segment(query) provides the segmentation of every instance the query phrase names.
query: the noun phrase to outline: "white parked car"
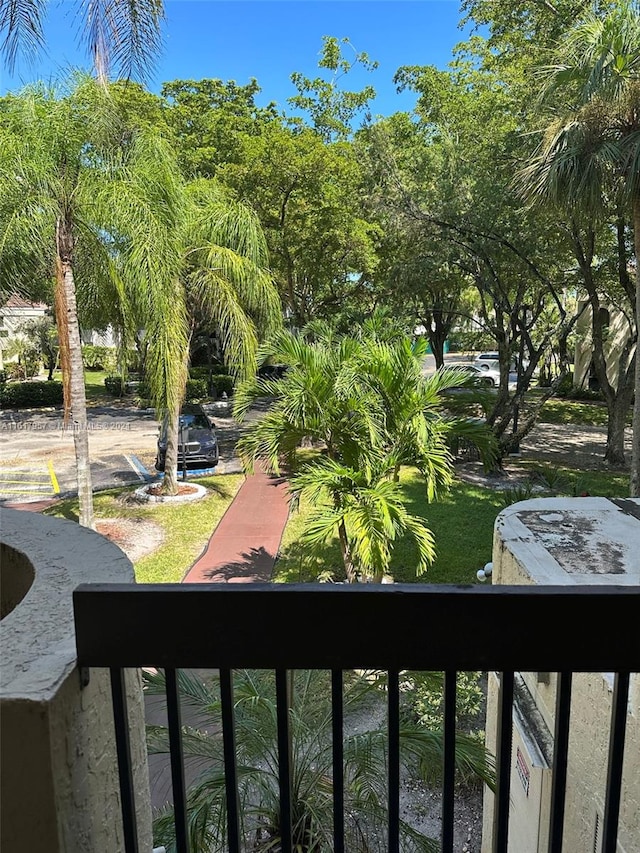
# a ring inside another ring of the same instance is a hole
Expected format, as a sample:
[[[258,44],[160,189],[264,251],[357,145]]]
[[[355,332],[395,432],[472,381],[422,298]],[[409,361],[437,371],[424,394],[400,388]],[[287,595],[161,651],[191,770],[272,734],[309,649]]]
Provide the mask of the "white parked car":
[[[500,382],[500,377],[499,354],[494,351],[481,353],[476,355],[471,366],[473,371],[478,374],[482,383],[489,387],[498,387]],[[509,390],[512,390],[517,385],[517,366],[514,359],[510,365],[509,380]]]

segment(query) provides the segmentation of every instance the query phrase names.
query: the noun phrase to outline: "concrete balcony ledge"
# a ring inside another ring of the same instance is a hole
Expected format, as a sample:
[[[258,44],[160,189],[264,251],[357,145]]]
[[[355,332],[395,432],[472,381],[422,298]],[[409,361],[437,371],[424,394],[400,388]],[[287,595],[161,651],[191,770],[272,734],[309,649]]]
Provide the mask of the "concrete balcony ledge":
[[[92,670],[88,686],[82,687],[76,663],[72,592],[81,582],[135,583],[132,564],[122,551],[102,536],[75,523],[16,510],[0,509],[1,612],[0,631],[0,715],[2,748],[0,752],[1,798],[0,849],[19,853],[79,853],[91,850],[123,850],[122,826],[109,677],[106,671]],[[137,801],[140,850],[151,850],[150,806],[140,673],[127,673],[127,693]]]
[[[0,509],[0,569],[4,600],[6,586],[12,588],[22,583],[26,587],[24,595],[0,622],[0,638],[3,662],[0,677],[0,696],[4,698],[27,698],[37,701],[49,701],[76,665],[72,599],[72,592],[81,582],[134,583],[133,565],[118,547],[104,537],[73,522],[9,509]]]

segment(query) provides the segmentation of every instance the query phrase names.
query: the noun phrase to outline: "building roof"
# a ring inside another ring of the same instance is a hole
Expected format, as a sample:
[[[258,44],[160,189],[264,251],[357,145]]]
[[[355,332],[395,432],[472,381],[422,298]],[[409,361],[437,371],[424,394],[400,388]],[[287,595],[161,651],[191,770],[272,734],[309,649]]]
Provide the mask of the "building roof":
[[[600,497],[579,498],[540,498],[516,503],[500,513],[496,522],[496,528],[504,545],[535,583],[565,585],[578,584],[640,585],[640,498],[607,499]]]
[[[0,310],[7,308],[12,309],[28,308],[29,309],[47,309],[48,307],[46,303],[38,302],[33,302],[26,300],[16,293],[12,293]]]

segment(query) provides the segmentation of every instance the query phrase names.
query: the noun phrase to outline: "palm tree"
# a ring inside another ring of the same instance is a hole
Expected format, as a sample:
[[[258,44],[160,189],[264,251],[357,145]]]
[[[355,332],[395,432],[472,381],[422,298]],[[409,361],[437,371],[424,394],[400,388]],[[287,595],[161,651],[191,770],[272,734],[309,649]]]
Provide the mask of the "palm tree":
[[[558,48],[558,63],[542,70],[545,81],[544,103],[556,104],[559,95],[562,106],[556,118],[551,122],[537,151],[520,175],[521,183],[531,198],[568,205],[570,209],[596,215],[602,214],[609,200],[619,198],[629,212],[632,224],[636,262],[635,269],[636,347],[635,366],[635,396],[630,491],[631,496],[640,496],[640,358],[637,354],[638,331],[640,327],[640,152],[640,15],[637,5],[629,0],[621,0],[602,17],[590,13],[569,32]]]
[[[164,18],[164,5],[162,0],[111,0],[106,3],[85,3],[79,5],[79,11],[84,12],[84,19],[80,21],[81,38],[91,58],[99,78],[105,82],[111,63],[122,76],[146,79],[161,47],[161,24]],[[42,23],[46,13],[47,0],[0,0],[0,31],[3,35],[0,51],[12,71],[20,54],[32,55],[44,46]]]
[[[94,123],[97,111],[79,110],[76,96],[58,99],[53,90],[33,89],[5,100],[0,145],[0,178],[4,187],[0,203],[0,259],[5,279],[10,281],[22,271],[14,265],[16,257],[37,251],[42,265],[54,279],[54,303],[60,350],[60,363],[63,373],[65,422],[72,417],[81,524],[93,528],[93,505],[83,365],[76,296],[76,271],[79,265],[94,274],[96,281],[104,280],[112,266],[111,254],[104,240],[104,228],[108,212],[101,203],[100,189],[107,176],[99,149],[105,126]],[[88,90],[82,86],[84,97]]]
[[[266,241],[256,216],[249,208],[235,201],[214,181],[202,179],[185,186],[181,218],[170,238],[180,265],[177,275],[175,300],[183,305],[185,329],[184,348],[178,357],[183,367],[176,396],[167,407],[169,415],[168,441],[163,490],[170,495],[177,491],[179,409],[186,385],[189,344],[198,323],[204,319],[216,329],[228,367],[237,378],[255,376],[257,347],[260,337],[273,332],[281,323],[281,305],[273,279],[268,269]],[[151,335],[150,361],[161,375],[152,376],[152,387],[162,388],[165,358],[153,358],[155,342]]]
[[[296,671],[292,676],[289,716],[291,742],[292,814],[293,849],[305,853],[332,850],[332,725],[329,674],[321,671]],[[242,834],[247,849],[259,853],[280,849],[278,757],[274,676],[266,672],[239,670],[234,672],[234,706],[237,767]],[[383,719],[375,720],[375,697],[385,685],[381,674],[347,674],[343,698],[346,721],[352,713],[365,708],[367,724],[360,733],[345,731],[344,743],[345,844],[352,853],[386,850],[386,733]],[[197,724],[183,728],[183,745],[186,761],[198,774],[187,795],[188,829],[192,850],[224,851],[227,847],[224,763],[219,727],[221,704],[217,679],[204,680],[191,673],[179,670],[178,677],[183,708]],[[422,779],[437,778],[441,772],[443,733],[423,728],[406,714],[399,733],[404,764]],[[476,739],[459,733],[456,737],[456,762],[461,778],[481,780],[493,787],[494,771],[492,759]],[[408,853],[436,853],[440,844],[401,821],[402,850]],[[155,822],[155,842],[175,851],[174,823],[171,808],[160,813]],[[148,729],[149,753],[166,755],[169,751],[167,729],[152,725]],[[165,695],[164,674],[145,674],[145,690],[150,694]]]
[[[419,372],[425,345],[413,345],[394,332],[386,341],[373,326],[356,337],[339,336],[316,322],[311,329],[314,340],[283,331],[259,352],[289,367],[280,379],[257,379],[240,387],[236,393],[234,414],[241,419],[256,398],[269,397],[275,399],[269,411],[249,429],[237,446],[248,467],[260,458],[270,471],[280,472],[281,460],[293,474],[290,485],[294,494],[305,494],[316,508],[303,537],[310,546],[337,532],[347,580],[381,580],[389,565],[394,540],[406,533],[415,539],[419,554],[418,571],[423,571],[435,555],[433,537],[423,521],[407,513],[398,481],[400,465],[415,465],[423,474],[429,498],[433,499],[452,481],[452,461],[447,442],[458,431],[490,447],[489,431],[472,424],[446,419],[439,411],[443,389],[468,385],[468,377],[463,371],[449,370],[425,379]],[[321,452],[299,470],[298,451],[302,442],[315,443]]]

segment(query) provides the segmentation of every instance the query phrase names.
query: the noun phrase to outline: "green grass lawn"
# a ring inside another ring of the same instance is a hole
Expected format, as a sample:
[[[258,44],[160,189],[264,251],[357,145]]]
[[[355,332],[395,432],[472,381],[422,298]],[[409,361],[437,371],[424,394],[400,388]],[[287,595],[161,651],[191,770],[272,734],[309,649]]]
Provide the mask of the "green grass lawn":
[[[411,539],[405,538],[396,543],[391,563],[391,573],[396,582],[411,583],[417,582],[462,584],[477,583],[476,571],[492,559],[493,530],[496,517],[505,505],[505,493],[483,488],[460,480],[455,481],[447,495],[437,502],[428,504],[423,485],[415,469],[403,469],[401,481],[408,501],[407,506],[411,513],[425,519],[435,538],[437,555],[435,561],[422,576],[416,577],[417,551]],[[344,573],[337,538],[314,550],[311,556],[307,555],[300,539],[312,507],[302,501],[298,511],[292,513],[284,532],[274,577],[277,582],[311,582],[329,576],[335,580],[344,580]],[[534,478],[544,477],[552,486],[567,495],[580,495],[585,492],[592,496],[619,497],[628,494],[628,474],[562,468],[558,469],[534,462],[522,462],[521,467]],[[535,493],[534,497],[551,496],[549,493]]]
[[[558,398],[552,398],[545,403],[539,416],[539,421],[543,423],[585,425],[606,427],[608,420],[607,408],[605,403],[596,401],[583,401]],[[632,418],[632,411],[630,407],[627,418],[627,424],[631,426]]]
[[[437,503],[428,504],[424,487],[414,469],[404,469],[401,481],[408,500],[408,508],[411,513],[425,518],[435,537],[437,554],[436,560],[424,575],[416,577],[417,553],[413,542],[407,538],[396,542],[391,564],[391,573],[397,582],[452,583],[475,583],[477,570],[491,559],[494,521],[501,507],[499,497],[493,490],[485,489],[457,480],[447,496]],[[301,535],[311,508],[303,502],[298,511],[292,514],[284,533],[274,579],[279,582],[306,582],[316,580],[328,571],[333,571],[335,580],[342,580],[344,576],[337,538],[322,547],[315,547],[313,557],[306,556],[301,542]]]
[[[89,404],[112,400],[114,399],[105,391],[104,380],[108,373],[103,370],[89,370],[85,369],[84,373],[85,381],[85,390],[87,402]],[[62,374],[59,370],[54,373],[54,379],[58,381],[62,381]]]
[[[203,550],[211,534],[224,514],[244,479],[244,475],[227,475],[199,478],[193,481],[205,486],[211,491],[207,497],[196,502],[180,504],[141,504],[129,505],[122,499],[133,492],[134,488],[114,490],[97,493],[94,497],[95,516],[97,520],[104,518],[134,518],[154,521],[163,528],[165,535],[164,543],[151,554],[140,559],[134,566],[137,581],[141,583],[169,583],[180,582],[188,569]],[[78,518],[78,500],[65,500],[48,510],[46,514],[74,520]]]
[[[629,496],[629,475],[625,472],[616,473],[605,471],[582,470],[573,468],[555,467],[531,461],[521,461],[518,465],[534,477],[538,476],[545,480],[559,493],[570,496],[579,496],[586,491],[591,496],[600,496],[609,498]]]

